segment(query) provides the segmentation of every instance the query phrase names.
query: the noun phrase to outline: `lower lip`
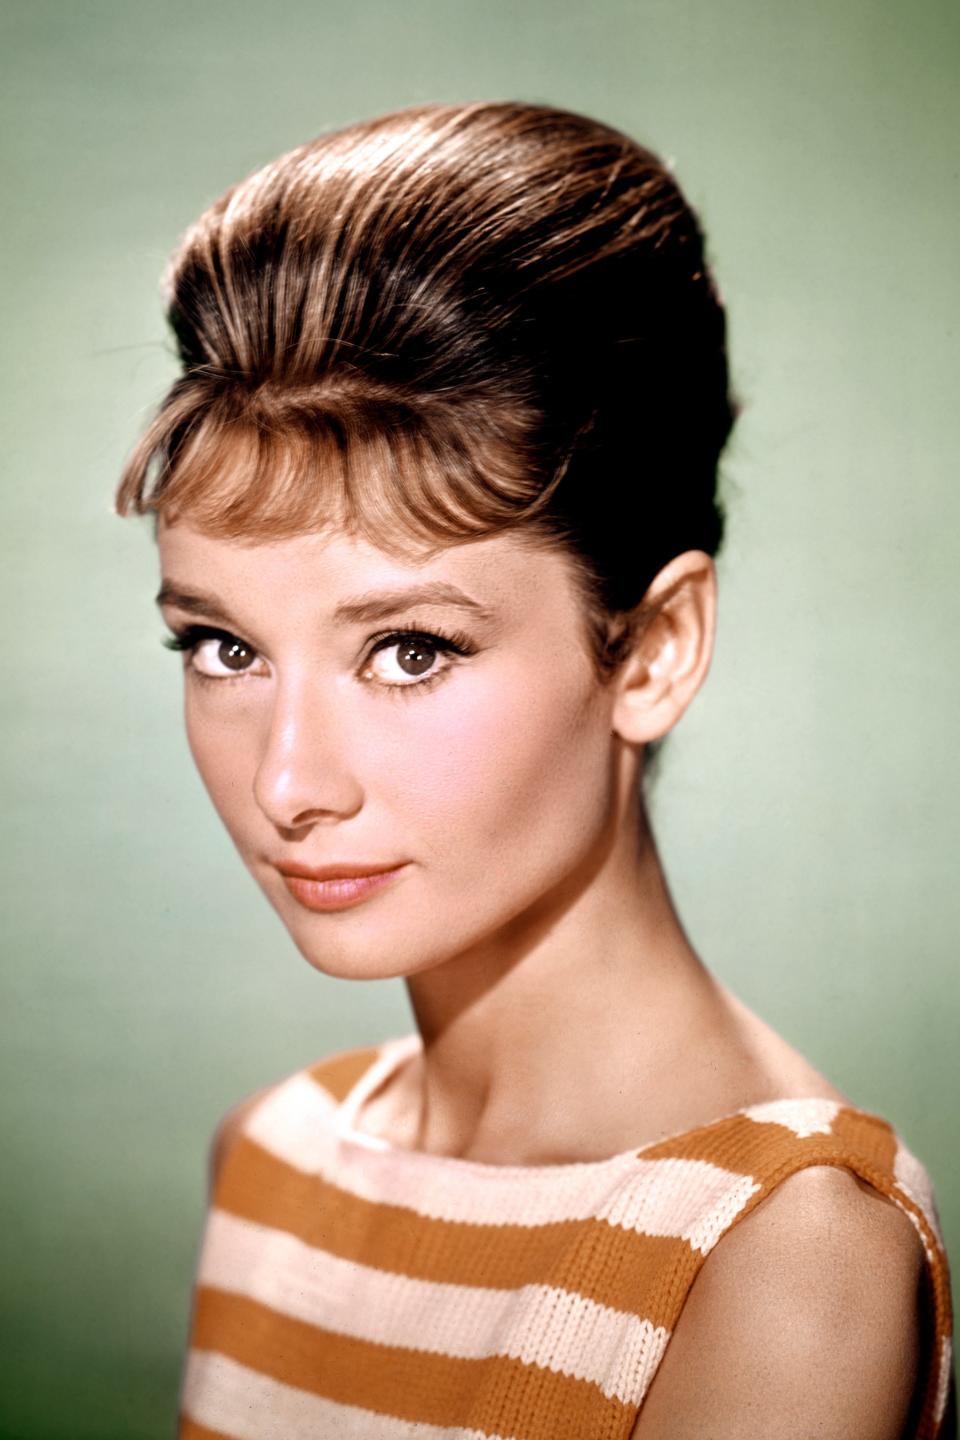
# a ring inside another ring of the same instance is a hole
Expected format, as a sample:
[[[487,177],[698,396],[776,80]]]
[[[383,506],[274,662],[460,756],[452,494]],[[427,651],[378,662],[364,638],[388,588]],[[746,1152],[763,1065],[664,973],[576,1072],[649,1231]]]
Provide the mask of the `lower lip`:
[[[289,892],[301,905],[312,911],[325,912],[341,910],[359,904],[391,883],[401,872],[403,866],[389,871],[353,878],[321,881],[287,875],[281,875]]]

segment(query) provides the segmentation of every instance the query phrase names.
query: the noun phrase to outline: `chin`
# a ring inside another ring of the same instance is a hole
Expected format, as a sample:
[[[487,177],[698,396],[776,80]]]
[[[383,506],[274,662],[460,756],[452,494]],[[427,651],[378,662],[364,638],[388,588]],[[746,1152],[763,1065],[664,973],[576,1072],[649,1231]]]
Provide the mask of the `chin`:
[[[311,921],[290,923],[287,917],[282,917],[292,940],[302,957],[315,969],[331,978],[353,980],[382,980],[403,978],[440,963],[446,958],[446,953],[429,954],[426,936],[420,945],[412,937],[408,945],[398,936],[396,924],[378,934],[378,927],[357,925],[351,933],[346,927],[314,925]]]

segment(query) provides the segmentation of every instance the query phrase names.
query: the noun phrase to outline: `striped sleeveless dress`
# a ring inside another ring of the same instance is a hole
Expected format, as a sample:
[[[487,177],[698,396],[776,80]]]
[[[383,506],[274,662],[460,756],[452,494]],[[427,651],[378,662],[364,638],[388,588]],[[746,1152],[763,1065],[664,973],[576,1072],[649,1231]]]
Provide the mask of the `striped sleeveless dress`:
[[[893,1199],[914,1222],[926,1249],[931,1321],[924,1362],[925,1393],[917,1440],[946,1440],[944,1420],[952,1372],[949,1274],[929,1175],[886,1120],[824,1099],[782,1100],[750,1107],[690,1131],[601,1161],[538,1166],[500,1166],[400,1149],[353,1126],[364,1100],[421,1044],[415,1034],[333,1056],[276,1084],[253,1106],[222,1161],[210,1201],[198,1261],[189,1346],[180,1397],[180,1440],[575,1440],[627,1440],[697,1272],[714,1244],[788,1175],[809,1165],[843,1165]]]

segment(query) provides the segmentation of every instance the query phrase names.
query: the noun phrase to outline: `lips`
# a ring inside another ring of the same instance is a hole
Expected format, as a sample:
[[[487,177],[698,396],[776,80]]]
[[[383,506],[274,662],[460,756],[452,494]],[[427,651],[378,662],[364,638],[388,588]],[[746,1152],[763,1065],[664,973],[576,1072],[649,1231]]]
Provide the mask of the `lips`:
[[[282,875],[309,880],[322,881],[359,878],[393,871],[406,862],[366,863],[335,862],[322,866],[312,867],[296,862],[281,861],[276,863],[276,867]]]
[[[304,908],[318,912],[339,910],[353,906],[379,892],[394,881],[406,867],[407,862],[391,865],[355,864],[344,862],[318,867],[312,867],[294,862],[279,862],[276,866],[288,891]]]

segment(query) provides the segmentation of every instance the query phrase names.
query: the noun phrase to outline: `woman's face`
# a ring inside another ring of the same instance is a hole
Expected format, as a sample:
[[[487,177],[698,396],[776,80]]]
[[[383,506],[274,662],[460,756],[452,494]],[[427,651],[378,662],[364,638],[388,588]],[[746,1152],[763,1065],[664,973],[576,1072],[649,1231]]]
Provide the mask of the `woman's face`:
[[[506,936],[533,907],[562,904],[618,823],[610,692],[598,683],[585,648],[578,607],[565,558],[533,549],[512,535],[454,546],[422,563],[403,562],[344,532],[308,534],[275,543],[242,543],[209,537],[182,522],[160,525],[163,614],[184,645],[186,724],[192,753],[211,797],[242,857],[309,962],[331,975],[368,978],[409,975]],[[332,866],[399,867],[391,879],[363,892],[290,873]]]

